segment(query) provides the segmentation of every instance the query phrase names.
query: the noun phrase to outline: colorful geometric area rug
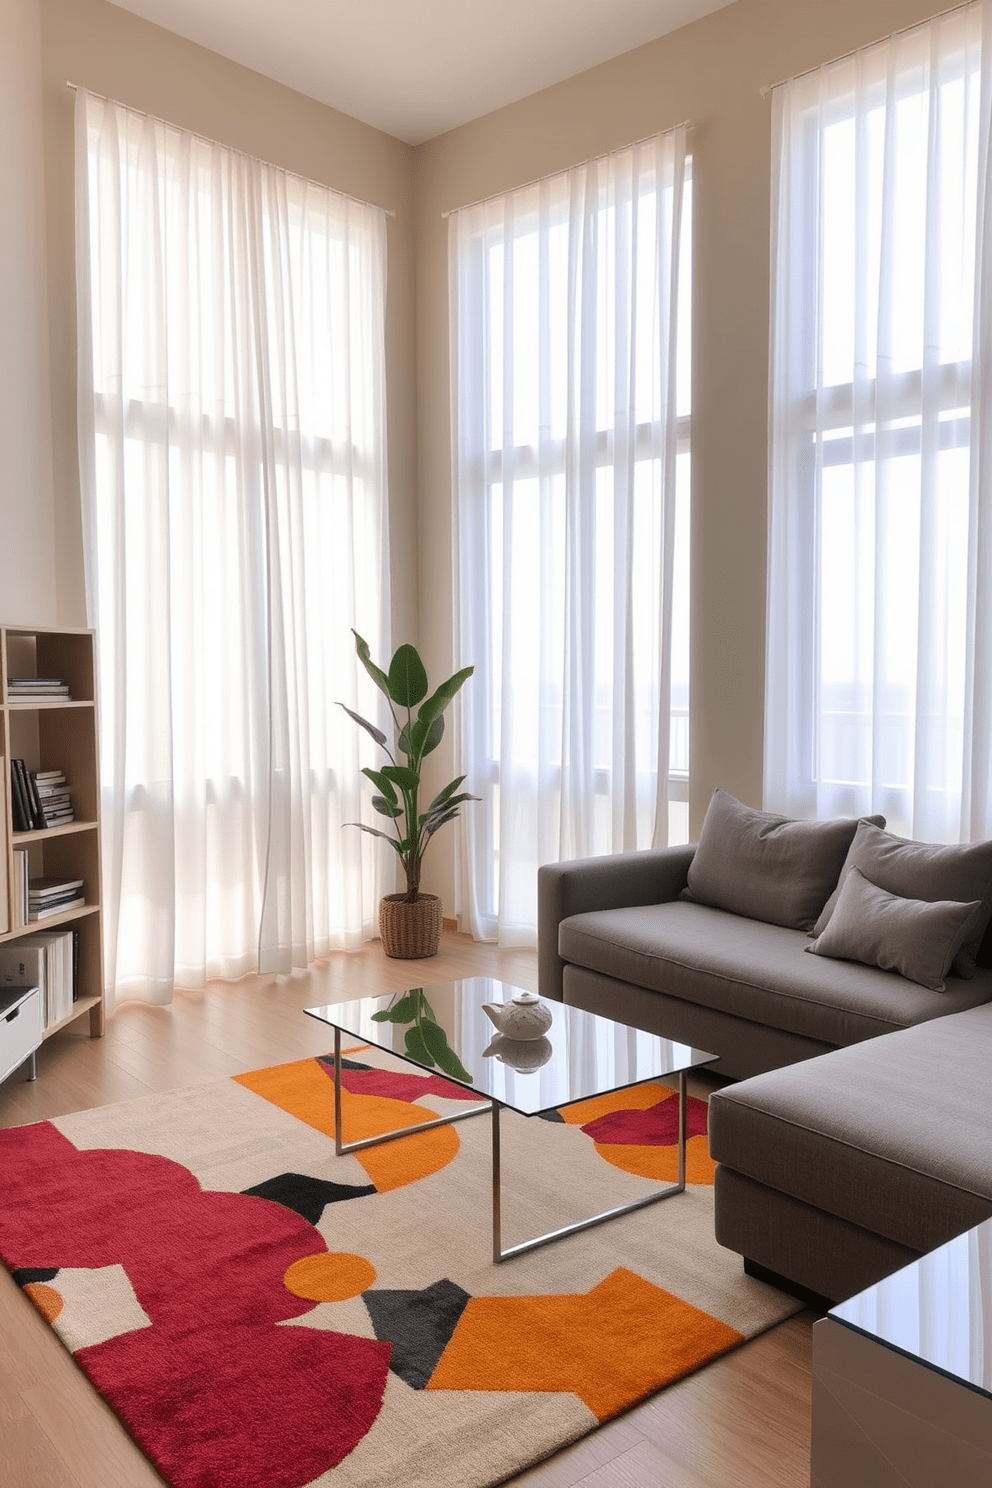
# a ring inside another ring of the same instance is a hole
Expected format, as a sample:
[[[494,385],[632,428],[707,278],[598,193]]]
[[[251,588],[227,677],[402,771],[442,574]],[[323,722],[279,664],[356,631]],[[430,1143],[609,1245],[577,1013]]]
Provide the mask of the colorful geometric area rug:
[[[691,1099],[686,1193],[496,1266],[491,1261],[491,1135],[486,1115],[337,1158],[334,1153],[332,1060],[314,1059],[0,1132],[0,1257],[165,1480],[179,1488],[480,1488],[501,1482],[798,1309],[799,1304],[743,1274],[739,1259],[715,1245],[705,1103]],[[503,1239],[507,1245],[625,1201],[676,1175],[677,1100],[669,1088],[650,1083],[540,1119],[503,1113]],[[363,1046],[347,1051],[342,1097],[346,1141],[427,1120],[467,1105],[464,1091]]]

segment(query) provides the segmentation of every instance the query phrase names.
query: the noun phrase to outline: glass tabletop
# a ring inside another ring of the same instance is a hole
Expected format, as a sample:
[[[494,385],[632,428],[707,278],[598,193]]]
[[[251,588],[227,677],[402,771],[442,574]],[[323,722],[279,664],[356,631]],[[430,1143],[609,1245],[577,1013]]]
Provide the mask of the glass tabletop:
[[[987,1220],[830,1310],[830,1317],[874,1340],[992,1398],[992,1220]]]
[[[553,1019],[547,1033],[537,1040],[509,1040],[498,1033],[482,1005],[508,1003],[520,989],[496,978],[476,977],[408,989],[388,996],[361,999],[305,1009],[310,1016],[420,1067],[440,1074],[471,1091],[530,1116],[651,1079],[674,1075],[714,1062],[719,1056],[550,1000],[545,1003]]]

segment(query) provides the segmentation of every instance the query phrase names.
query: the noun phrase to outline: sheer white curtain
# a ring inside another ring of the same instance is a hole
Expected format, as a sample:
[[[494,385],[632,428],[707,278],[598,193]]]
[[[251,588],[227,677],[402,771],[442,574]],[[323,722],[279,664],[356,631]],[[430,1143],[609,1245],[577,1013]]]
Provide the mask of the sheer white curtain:
[[[335,702],[359,705],[352,625],[382,654],[387,645],[383,323],[385,232],[382,212],[81,90],[76,98],[76,149],[79,437],[88,608],[98,637],[106,977],[111,996],[162,1002],[211,976],[236,977],[250,970],[287,971],[373,933],[381,864],[363,834],[340,829],[360,816],[360,733]]]
[[[802,816],[884,812],[892,831],[917,838],[949,842],[992,834],[992,806],[988,788],[992,674],[988,614],[992,599],[989,358],[992,354],[988,155],[991,53],[988,8],[975,3],[778,87],[773,96],[773,168],[769,607],[766,692],[765,805]]]
[[[510,944],[536,944],[536,871],[542,862],[667,842],[672,719],[673,593],[680,587],[675,652],[686,656],[689,420],[688,249],[685,130],[681,128],[450,216],[449,260],[458,663],[477,666],[459,713],[462,766],[484,802],[463,816],[460,914],[474,935]]]

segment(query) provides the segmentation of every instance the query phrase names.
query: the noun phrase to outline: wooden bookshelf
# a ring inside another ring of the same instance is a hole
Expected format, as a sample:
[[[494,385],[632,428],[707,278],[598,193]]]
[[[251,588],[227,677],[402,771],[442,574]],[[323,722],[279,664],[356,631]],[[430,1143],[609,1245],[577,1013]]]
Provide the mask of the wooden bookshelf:
[[[94,632],[80,629],[0,626],[0,942],[0,946],[39,932],[73,929],[79,932],[78,994],[68,1015],[50,1023],[43,1033],[45,1038],[88,1013],[90,1036],[101,1037],[105,1026],[100,888],[99,766]],[[60,769],[71,793],[74,821],[30,831],[14,831],[11,759],[23,759],[29,771]],[[18,926],[14,887],[14,852],[27,850],[29,878],[82,878],[85,904]],[[72,696],[26,700],[10,695],[10,678],[62,678],[68,685]]]

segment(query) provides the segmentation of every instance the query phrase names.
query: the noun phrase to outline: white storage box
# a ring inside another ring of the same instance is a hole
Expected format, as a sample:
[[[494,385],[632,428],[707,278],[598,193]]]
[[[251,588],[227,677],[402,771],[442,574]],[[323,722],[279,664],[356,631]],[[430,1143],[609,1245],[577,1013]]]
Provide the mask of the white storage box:
[[[7,987],[0,990],[0,1081],[4,1080],[31,1056],[41,1044],[43,1032],[42,999],[38,987]]]

